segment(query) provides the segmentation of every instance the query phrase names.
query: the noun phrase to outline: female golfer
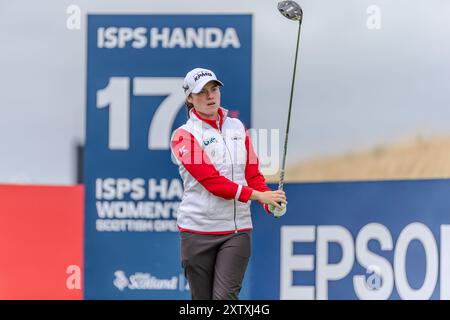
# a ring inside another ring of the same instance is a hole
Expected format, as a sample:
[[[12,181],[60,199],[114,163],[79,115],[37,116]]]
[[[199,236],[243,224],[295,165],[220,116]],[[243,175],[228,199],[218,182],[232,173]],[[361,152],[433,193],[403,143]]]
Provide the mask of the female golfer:
[[[179,170],[184,186],[184,194],[177,213],[177,222],[181,235],[181,262],[191,290],[192,299],[218,299],[237,300],[251,253],[251,236],[252,224],[249,199],[259,201],[267,212],[282,216],[286,211],[286,197],[283,190],[270,191],[258,167],[258,160],[252,146],[248,132],[239,119],[227,117],[227,110],[221,107],[220,92],[223,83],[217,79],[213,71],[201,68],[197,68],[187,73],[183,85],[189,117],[186,123],[174,131],[171,141],[171,149],[179,165]]]

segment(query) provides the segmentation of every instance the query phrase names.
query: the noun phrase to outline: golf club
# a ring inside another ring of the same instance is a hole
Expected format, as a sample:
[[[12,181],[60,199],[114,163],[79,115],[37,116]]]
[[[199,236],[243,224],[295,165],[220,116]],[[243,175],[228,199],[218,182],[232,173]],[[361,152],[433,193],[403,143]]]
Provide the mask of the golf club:
[[[278,3],[278,9],[281,14],[287,18],[294,21],[298,21],[298,31],[296,47],[295,58],[291,87],[289,105],[287,123],[285,135],[282,164],[280,175],[279,185],[278,189],[283,190],[285,170],[288,139],[291,113],[293,97],[294,87],[296,74],[297,60],[301,28],[301,24],[303,16],[303,12],[300,6],[294,1],[282,1]]]
[[[280,175],[278,190],[283,190],[286,161],[287,150],[291,113],[293,96],[295,80],[296,72],[297,60],[299,44],[300,37],[301,25],[303,14],[301,7],[294,1],[280,1],[277,7],[280,13],[284,16],[290,20],[297,21],[299,22],[295,57],[291,88],[287,122],[286,129],[283,152],[282,165]],[[284,203],[280,203],[281,209],[276,207],[271,210],[276,218],[279,218],[284,215],[286,211]]]

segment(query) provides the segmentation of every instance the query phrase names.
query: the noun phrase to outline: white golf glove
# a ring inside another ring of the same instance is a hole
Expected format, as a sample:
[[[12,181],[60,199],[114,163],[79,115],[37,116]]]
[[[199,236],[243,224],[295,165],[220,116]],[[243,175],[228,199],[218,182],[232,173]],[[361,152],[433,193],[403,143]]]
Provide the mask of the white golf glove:
[[[269,211],[273,214],[275,218],[279,218],[285,214],[287,210],[287,204],[283,203],[281,205],[281,209],[278,208],[270,204],[269,205]]]

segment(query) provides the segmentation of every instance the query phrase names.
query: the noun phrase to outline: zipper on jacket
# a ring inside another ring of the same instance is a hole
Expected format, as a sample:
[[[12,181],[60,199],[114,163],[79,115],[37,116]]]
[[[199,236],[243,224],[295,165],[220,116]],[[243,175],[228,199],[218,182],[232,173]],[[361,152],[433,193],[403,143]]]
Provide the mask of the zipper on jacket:
[[[231,164],[232,178],[233,183],[234,181],[234,176],[233,161],[231,153],[226,143],[226,141],[222,134],[221,135],[223,140],[226,148],[230,157]],[[235,229],[234,233],[236,233],[238,232],[236,220],[236,199],[233,199],[234,203],[234,221]]]

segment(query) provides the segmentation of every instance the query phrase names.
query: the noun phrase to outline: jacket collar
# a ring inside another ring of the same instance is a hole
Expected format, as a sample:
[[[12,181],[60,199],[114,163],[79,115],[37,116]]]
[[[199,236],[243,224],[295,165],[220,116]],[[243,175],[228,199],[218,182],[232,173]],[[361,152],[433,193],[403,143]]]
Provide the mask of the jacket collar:
[[[228,110],[222,107],[219,107],[218,112],[218,118],[219,119],[215,120],[206,119],[199,115],[194,108],[191,109],[189,113],[190,118],[195,120],[199,120],[204,122],[208,124],[214,128],[219,130],[221,131],[222,130],[222,126],[227,116],[228,112]]]

